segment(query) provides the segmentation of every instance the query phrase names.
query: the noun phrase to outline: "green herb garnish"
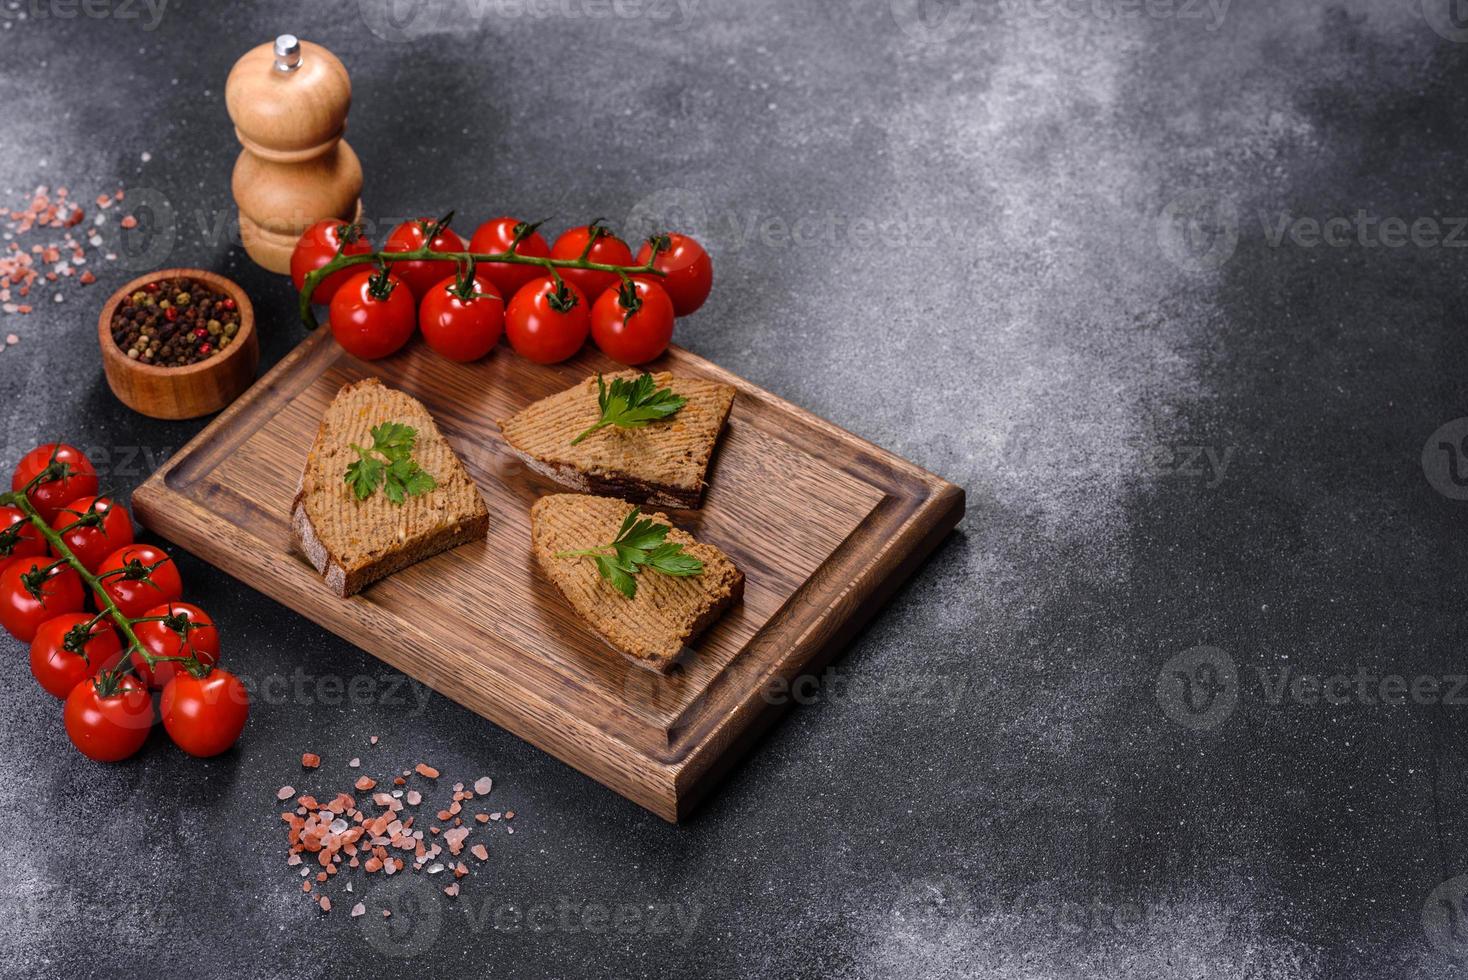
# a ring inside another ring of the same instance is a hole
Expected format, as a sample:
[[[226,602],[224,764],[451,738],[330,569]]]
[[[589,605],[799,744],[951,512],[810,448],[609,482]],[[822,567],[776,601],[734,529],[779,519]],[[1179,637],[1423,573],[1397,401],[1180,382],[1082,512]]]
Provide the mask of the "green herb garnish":
[[[614,425],[624,428],[636,428],[645,426],[650,422],[671,416],[686,404],[687,399],[676,394],[669,388],[657,388],[652,375],[645,372],[632,381],[615,377],[608,387],[601,374],[597,375],[598,395],[601,417],[599,421],[572,440],[571,445],[575,445],[605,426]]]
[[[637,586],[635,577],[644,567],[674,577],[687,577],[702,574],[704,567],[701,561],[684,552],[682,544],[664,541],[671,527],[644,518],[640,519],[640,507],[634,507],[626,517],[616,537],[611,543],[593,549],[559,552],[556,557],[593,557],[600,574],[629,599],[635,597]]]
[[[386,422],[371,428],[373,445],[368,449],[352,444],[360,458],[347,467],[344,479],[359,501],[370,497],[380,486],[390,502],[398,506],[409,496],[416,496],[433,490],[437,484],[433,477],[419,466],[411,457],[417,434],[414,428],[400,423]]]

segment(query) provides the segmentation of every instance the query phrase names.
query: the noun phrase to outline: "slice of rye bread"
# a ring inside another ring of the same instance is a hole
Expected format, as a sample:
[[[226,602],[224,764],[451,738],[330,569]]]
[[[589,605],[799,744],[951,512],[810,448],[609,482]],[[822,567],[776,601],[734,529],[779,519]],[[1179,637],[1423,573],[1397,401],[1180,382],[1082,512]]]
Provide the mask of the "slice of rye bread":
[[[701,502],[709,459],[730,411],[735,393],[733,386],[699,379],[677,378],[665,371],[653,375],[658,388],[668,387],[688,401],[675,415],[639,428],[604,427],[574,446],[571,441],[601,418],[595,375],[570,389],[534,402],[511,418],[497,422],[509,446],[530,468],[578,492],[614,496],[635,502],[679,508],[696,508]],[[641,372],[630,371],[606,376],[608,384],[614,378],[635,379]]]
[[[574,610],[605,638],[640,666],[666,674],[684,647],[743,596],[744,576],[718,548],[695,540],[658,512],[641,515],[670,526],[666,541],[683,544],[685,552],[699,559],[705,568],[699,576],[673,577],[645,568],[636,575],[636,596],[629,599],[599,574],[591,557],[556,557],[560,552],[594,548],[613,541],[632,506],[623,500],[574,494],[559,494],[541,497],[531,508],[532,550],[538,564]]]
[[[291,524],[296,540],[314,567],[325,576],[326,585],[339,596],[348,597],[376,580],[447,549],[488,536],[489,514],[478,488],[443,437],[428,410],[418,401],[371,378],[341,388],[324,414],[292,506]],[[359,458],[351,445],[372,446],[371,428],[385,422],[403,423],[417,429],[412,458],[437,481],[434,489],[394,505],[381,489],[359,501],[344,479],[348,466]]]

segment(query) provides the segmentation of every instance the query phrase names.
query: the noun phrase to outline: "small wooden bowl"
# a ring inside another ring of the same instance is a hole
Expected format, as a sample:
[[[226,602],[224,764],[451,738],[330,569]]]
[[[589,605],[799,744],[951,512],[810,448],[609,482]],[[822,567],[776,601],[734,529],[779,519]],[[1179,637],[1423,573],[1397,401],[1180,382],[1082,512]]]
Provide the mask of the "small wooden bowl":
[[[104,369],[111,390],[127,407],[150,417],[164,419],[187,419],[214,413],[225,407],[253,383],[259,364],[259,340],[254,328],[254,312],[249,298],[236,283],[220,275],[200,269],[174,268],[160,270],[134,279],[115,292],[100,311],[98,331]],[[161,367],[129,358],[112,338],[111,325],[115,311],[124,298],[149,283],[170,278],[192,279],[234,299],[240,316],[240,328],[233,342],[217,354],[202,361],[181,367]]]

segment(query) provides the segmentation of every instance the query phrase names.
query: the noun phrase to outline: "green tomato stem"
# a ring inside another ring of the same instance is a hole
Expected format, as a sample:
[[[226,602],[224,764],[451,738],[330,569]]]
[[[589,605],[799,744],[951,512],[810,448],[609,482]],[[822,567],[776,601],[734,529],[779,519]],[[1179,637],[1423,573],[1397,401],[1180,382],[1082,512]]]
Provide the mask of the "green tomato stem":
[[[127,640],[128,645],[114,667],[98,677],[104,691],[113,691],[126,672],[132,671],[131,654],[137,653],[151,669],[156,663],[166,660],[191,660],[195,658],[156,657],[149,653],[138,638],[133,628],[136,623],[154,620],[158,617],[145,617],[134,620],[123,614],[101,584],[106,575],[98,576],[89,571],[74,554],[59,533],[44,520],[29,500],[28,493],[47,474],[43,473],[21,490],[0,495],[0,503],[19,508],[60,557],[56,564],[68,564],[91,589],[100,607],[93,624],[105,615],[113,621]]]

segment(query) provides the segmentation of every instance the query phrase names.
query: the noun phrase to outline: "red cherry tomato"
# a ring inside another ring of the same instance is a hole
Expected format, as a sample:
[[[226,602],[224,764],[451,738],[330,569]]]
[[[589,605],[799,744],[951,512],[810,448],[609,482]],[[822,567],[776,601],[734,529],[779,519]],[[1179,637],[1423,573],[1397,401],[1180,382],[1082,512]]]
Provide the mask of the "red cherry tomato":
[[[302,288],[307,274],[325,265],[339,255],[365,254],[371,251],[371,245],[364,237],[360,225],[332,218],[316,222],[301,235],[291,255],[290,268],[293,283],[298,291]],[[338,289],[360,270],[356,266],[334,272],[319,283],[312,294],[312,303],[327,306]]]
[[[210,757],[226,751],[238,740],[248,717],[249,702],[248,693],[240,680],[228,671],[217,668],[201,679],[181,672],[164,686],[160,702],[163,725],[174,742],[187,753],[199,757]]]
[[[17,558],[43,555],[47,553],[46,541],[39,531],[18,507],[8,506],[0,506],[0,562],[10,558]]]
[[[550,364],[565,360],[575,354],[583,345],[589,331],[589,311],[584,297],[576,287],[568,283],[557,285],[553,277],[547,276],[532,281],[521,288],[512,299],[506,312],[506,336],[517,353],[537,363]]]
[[[414,251],[428,245],[433,251],[465,251],[465,244],[459,235],[447,227],[447,221],[452,218],[452,212],[438,223],[432,219],[420,219],[402,223],[392,231],[383,251],[394,252]],[[427,294],[428,290],[444,278],[455,274],[455,262],[446,260],[401,262],[391,263],[391,272],[405,282],[411,291],[415,302]]]
[[[133,531],[126,509],[106,497],[94,497],[88,496],[72,501],[60,510],[50,523],[61,534],[62,540],[88,571],[95,573],[103,560],[111,553],[133,541]],[[51,552],[60,558],[60,552],[53,548]],[[70,530],[62,531],[70,525]]]
[[[13,474],[11,485],[12,491],[20,491],[33,479],[53,466],[52,478],[37,484],[27,495],[42,518],[49,522],[60,508],[72,500],[97,493],[98,483],[95,469],[85,455],[74,447],[64,444],[45,444],[34,449],[22,458]]]
[[[156,657],[196,657],[202,664],[211,666],[218,661],[220,646],[219,634],[210,617],[200,607],[184,602],[169,602],[150,609],[142,617],[151,621],[137,623],[133,630],[148,653]],[[163,661],[150,669],[142,656],[134,651],[131,664],[150,689],[160,689],[176,676],[187,672],[186,668],[177,661]],[[166,617],[159,621],[151,617]]]
[[[473,361],[487,354],[497,344],[504,327],[504,303],[496,287],[476,272],[470,282],[458,274],[437,284],[423,297],[419,311],[419,325],[426,343],[439,354],[457,361]]]
[[[132,544],[113,552],[102,562],[97,572],[104,590],[125,617],[138,618],[157,605],[178,601],[182,594],[181,578],[175,563],[161,548],[147,544]]]
[[[637,265],[646,265],[653,256],[653,247],[658,247],[652,267],[666,274],[660,278],[648,277],[660,284],[669,295],[675,315],[681,317],[693,313],[703,305],[711,289],[713,272],[711,260],[700,244],[691,237],[676,233],[667,233],[653,236],[641,246],[636,259]]]
[[[65,728],[72,743],[88,758],[101,762],[121,761],[135,754],[145,742],[154,719],[152,701],[145,688],[131,676],[122,678],[114,690],[104,695],[98,688],[99,681],[91,677],[76,685],[67,697],[63,712]]]
[[[412,292],[396,275],[371,272],[360,272],[339,289],[330,306],[330,320],[333,336],[343,349],[357,357],[368,360],[385,357],[399,350],[411,337],[414,330],[416,310]]]
[[[30,645],[30,667],[33,675],[44,689],[63,701],[81,681],[115,665],[121,654],[121,642],[115,629],[106,619],[96,620],[90,613],[74,612],[53,617],[41,623]]]
[[[551,249],[551,257],[559,259],[580,259],[590,243],[590,249],[585,258],[600,263],[627,266],[632,265],[632,253],[627,245],[598,222],[569,229],[558,237]],[[620,281],[617,273],[578,269],[559,269],[563,278],[581,291],[584,296],[596,298],[606,289]]]
[[[597,346],[608,356],[621,363],[631,365],[641,364],[656,358],[666,350],[673,332],[674,320],[673,306],[666,293],[657,285],[650,282],[635,280],[629,285],[635,295],[629,297],[626,291],[629,287],[624,285],[608,289],[599,297],[592,310],[592,336]]]
[[[28,643],[33,640],[41,623],[54,616],[82,610],[85,604],[85,593],[81,579],[74,570],[63,564],[46,571],[52,560],[47,557],[26,557],[9,561],[0,571],[0,624],[14,637]]]
[[[543,236],[530,225],[510,217],[500,217],[485,222],[476,230],[469,243],[469,251],[477,253],[498,253],[512,251],[516,254],[531,257],[550,257],[550,248]],[[495,284],[501,297],[507,299],[528,282],[546,273],[541,266],[500,263],[484,263],[479,266],[478,274]],[[516,246],[515,241],[516,230],[525,229],[524,236]]]

